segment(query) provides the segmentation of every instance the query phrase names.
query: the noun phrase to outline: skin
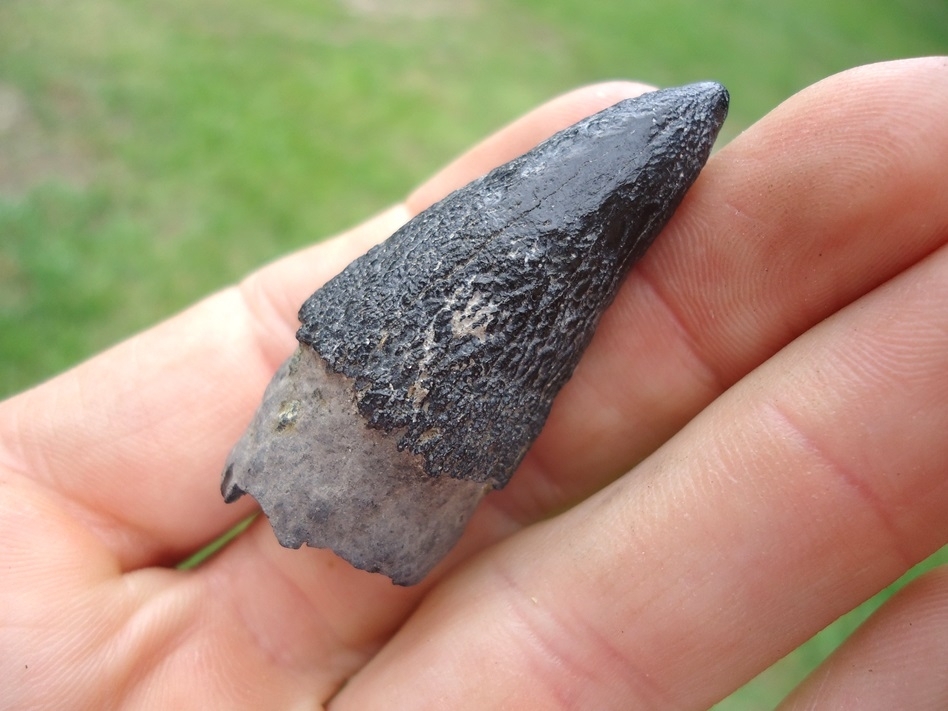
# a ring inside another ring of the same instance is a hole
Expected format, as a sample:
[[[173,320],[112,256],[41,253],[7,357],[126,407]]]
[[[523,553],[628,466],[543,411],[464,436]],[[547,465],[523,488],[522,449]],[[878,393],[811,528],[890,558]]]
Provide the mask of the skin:
[[[424,583],[408,590],[352,568],[324,550],[282,550],[264,519],[196,571],[169,567],[253,512],[251,500],[225,507],[218,491],[220,465],[252,414],[269,377],[294,347],[295,311],[312,289],[433,200],[586,114],[643,90],[639,84],[615,83],[582,89],[542,107],[473,149],[398,205],[335,240],[276,262],[153,329],[0,406],[0,706],[4,708],[186,708],[477,709],[492,708],[705,709],[948,541],[948,199],[948,59],[933,58],[862,67],[831,78],[794,96],[715,155],[665,233],[628,279],[569,385],[561,392],[546,428],[510,485],[486,498],[458,548]],[[929,574],[898,595],[787,700],[786,708],[945,708],[948,695],[948,571]]]

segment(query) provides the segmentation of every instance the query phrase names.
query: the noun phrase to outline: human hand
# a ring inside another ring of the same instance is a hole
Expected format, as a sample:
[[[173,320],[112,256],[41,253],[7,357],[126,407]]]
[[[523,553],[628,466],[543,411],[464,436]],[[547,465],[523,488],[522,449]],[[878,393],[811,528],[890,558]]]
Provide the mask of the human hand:
[[[512,484],[485,499],[458,547],[421,585],[407,589],[351,567],[326,550],[282,550],[262,517],[228,547],[193,571],[170,567],[253,512],[251,500],[225,507],[218,491],[220,466],[249,419],[271,374],[295,346],[296,308],[314,288],[426,205],[565,125],[643,88],[619,83],[584,89],[552,102],[475,148],[397,206],[335,240],[291,256],[67,373],[0,405],[0,706],[7,708],[315,708],[332,701],[331,708],[706,708],[948,541],[948,308],[948,130],[948,59],[924,59],[867,67],[833,77],[791,99],[715,155],[664,233],[625,284]],[[948,573],[936,570],[898,596],[788,701],[788,708],[844,708],[943,707],[948,696]]]

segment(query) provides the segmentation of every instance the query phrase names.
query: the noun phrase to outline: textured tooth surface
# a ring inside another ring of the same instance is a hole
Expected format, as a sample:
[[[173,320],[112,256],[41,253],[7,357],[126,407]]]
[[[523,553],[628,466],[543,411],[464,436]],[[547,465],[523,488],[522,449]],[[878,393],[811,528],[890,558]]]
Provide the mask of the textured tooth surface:
[[[570,376],[627,271],[667,223],[704,164],[727,111],[728,94],[719,84],[709,82],[653,92],[615,105],[564,130],[526,154],[480,178],[426,210],[311,296],[300,309],[299,351],[276,375],[252,424],[227,461],[222,491],[229,502],[248,492],[262,505],[282,545],[329,547],[358,568],[386,574],[399,584],[417,583],[458,539],[475,505],[488,490],[504,486],[541,429],[557,392]]]

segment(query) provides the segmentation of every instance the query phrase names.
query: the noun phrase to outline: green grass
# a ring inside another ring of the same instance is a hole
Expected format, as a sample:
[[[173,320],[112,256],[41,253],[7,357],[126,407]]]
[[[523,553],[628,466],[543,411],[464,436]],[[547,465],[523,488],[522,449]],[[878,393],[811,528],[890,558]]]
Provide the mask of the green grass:
[[[549,0],[347,0],[307,2],[97,0],[66,6],[46,0],[10,0],[0,5],[0,394],[17,391],[160,318],[279,254],[337,231],[387,205],[472,142],[546,98],[582,83],[613,77],[634,77],[664,85],[711,77],[729,85],[734,103],[724,141],[791,93],[831,73],[864,62],[945,50],[948,12],[942,2],[868,2],[725,3]]]
[[[389,204],[474,141],[550,96],[587,82],[622,76],[664,85],[714,77],[729,86],[734,102],[723,140],[732,137],[790,94],[833,72],[875,60],[948,52],[948,8],[942,0],[779,2],[676,0],[658,3],[641,0],[275,0],[265,3],[242,0],[98,0],[69,4],[40,0],[8,0],[0,4],[0,396],[25,388],[184,306],[271,258],[345,228]],[[717,708],[761,708],[772,704],[868,610],[863,607]]]

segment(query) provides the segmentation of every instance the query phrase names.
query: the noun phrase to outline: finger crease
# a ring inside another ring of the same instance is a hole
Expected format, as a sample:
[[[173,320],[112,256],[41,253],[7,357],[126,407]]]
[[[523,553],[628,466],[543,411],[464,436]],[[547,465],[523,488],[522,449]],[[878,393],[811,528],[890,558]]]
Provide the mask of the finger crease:
[[[697,380],[706,385],[705,391],[720,394],[733,384],[733,379],[725,376],[723,372],[713,366],[711,360],[706,355],[695,332],[677,306],[675,300],[670,297],[662,287],[661,281],[655,278],[644,264],[640,264],[633,272],[654,295],[659,304],[663,307],[675,329],[682,344],[698,367],[694,369]],[[710,332],[709,325],[714,321],[707,320],[700,325],[704,332]]]
[[[826,447],[807,431],[786,409],[776,402],[770,402],[768,407],[778,420],[784,423],[798,442],[819,461],[825,464],[828,469],[845,488],[853,493],[875,517],[880,523],[889,547],[901,569],[908,569],[917,562],[916,557],[903,545],[896,516],[884,499],[869,483],[866,478],[846,465],[828,451]]]
[[[245,311],[249,318],[254,345],[271,371],[275,372],[287,356],[285,345],[292,337],[295,343],[295,328],[291,319],[282,311],[272,293],[262,285],[262,280],[252,275],[234,287],[244,306]]]
[[[534,648],[523,657],[537,679],[543,682],[563,709],[588,708],[587,690],[591,687],[599,692],[592,699],[601,698],[602,693],[623,699],[623,704],[629,707],[670,709],[676,706],[667,690],[657,685],[650,675],[631,663],[630,657],[589,621],[584,613],[572,611],[569,606],[553,600],[541,600],[522,588],[511,573],[498,566],[496,572],[503,582],[508,610],[515,618],[510,628],[524,642]],[[624,690],[616,688],[618,681]]]

